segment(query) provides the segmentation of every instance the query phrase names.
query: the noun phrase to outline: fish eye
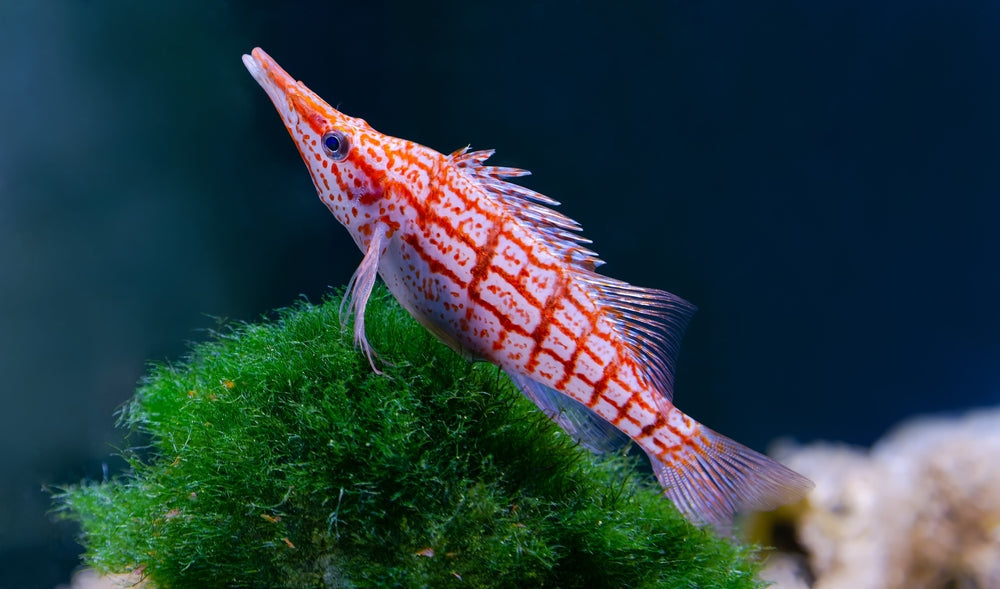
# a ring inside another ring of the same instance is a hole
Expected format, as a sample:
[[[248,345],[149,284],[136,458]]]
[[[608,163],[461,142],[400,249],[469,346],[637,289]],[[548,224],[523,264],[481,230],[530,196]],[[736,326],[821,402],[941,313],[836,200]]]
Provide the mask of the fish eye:
[[[340,161],[345,159],[350,149],[350,144],[348,138],[342,133],[338,131],[330,131],[323,135],[321,141],[323,149],[327,156],[336,161]]]

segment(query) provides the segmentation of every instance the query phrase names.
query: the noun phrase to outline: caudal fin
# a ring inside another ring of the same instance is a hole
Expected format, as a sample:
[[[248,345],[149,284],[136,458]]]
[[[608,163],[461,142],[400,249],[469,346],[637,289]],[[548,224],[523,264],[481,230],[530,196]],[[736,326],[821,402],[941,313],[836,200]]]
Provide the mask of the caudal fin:
[[[697,430],[688,443],[657,456],[650,455],[652,466],[665,493],[688,518],[696,523],[708,523],[721,530],[728,530],[736,513],[750,511],[767,511],[800,499],[814,486],[810,480],[773,460],[697,423]]]

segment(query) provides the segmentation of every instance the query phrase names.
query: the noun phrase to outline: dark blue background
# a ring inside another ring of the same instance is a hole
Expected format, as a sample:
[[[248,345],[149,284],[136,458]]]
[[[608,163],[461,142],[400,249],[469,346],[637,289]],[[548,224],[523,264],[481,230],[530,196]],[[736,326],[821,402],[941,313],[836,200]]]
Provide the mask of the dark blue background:
[[[269,101],[238,60],[257,44],[333,104],[385,131],[447,152],[465,145],[499,149],[496,162],[534,170],[525,184],[563,202],[561,211],[582,222],[609,275],[680,294],[699,306],[680,357],[677,405],[715,428],[759,449],[779,435],[867,444],[905,416],[995,404],[1000,396],[1000,281],[997,270],[1000,175],[1000,12],[996,3],[907,1],[818,3],[654,2],[439,2],[22,2],[0,6],[0,382],[5,406],[0,415],[0,587],[54,586],[76,562],[71,527],[50,524],[42,485],[99,477],[121,435],[112,429],[114,410],[130,396],[148,361],[176,358],[219,317],[250,320],[303,294],[314,300],[348,279],[362,255],[316,198],[307,174]]]

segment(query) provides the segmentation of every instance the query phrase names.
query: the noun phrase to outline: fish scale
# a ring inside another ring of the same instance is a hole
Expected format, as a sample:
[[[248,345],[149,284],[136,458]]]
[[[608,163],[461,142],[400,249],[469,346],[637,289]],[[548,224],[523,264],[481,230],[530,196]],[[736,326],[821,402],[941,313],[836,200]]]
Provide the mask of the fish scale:
[[[589,249],[577,223],[552,209],[558,202],[507,180],[528,174],[521,169],[484,165],[493,152],[462,149],[446,155],[416,143],[381,134],[360,119],[342,114],[284,71],[259,47],[242,60],[273,102],[308,167],[320,198],[349,232],[365,256],[349,283],[342,313],[354,312],[354,340],[379,372],[364,331],[364,309],[378,275],[405,309],[441,340],[470,359],[490,361],[505,370],[517,387],[568,433],[590,449],[601,452],[615,446],[620,431],[644,449],[666,494],[690,520],[726,529],[736,511],[770,509],[802,497],[812,485],[806,478],[696,422],[673,405],[673,368],[682,333],[694,309],[689,303],[665,291],[636,287],[595,272],[603,262]]]

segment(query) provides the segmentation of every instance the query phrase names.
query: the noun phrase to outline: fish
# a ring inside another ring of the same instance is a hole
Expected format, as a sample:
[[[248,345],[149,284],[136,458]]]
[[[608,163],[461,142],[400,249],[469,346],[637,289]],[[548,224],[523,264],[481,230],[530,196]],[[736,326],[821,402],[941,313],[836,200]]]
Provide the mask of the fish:
[[[378,276],[402,306],[437,338],[471,360],[489,361],[504,371],[519,390],[580,444],[595,452],[608,452],[629,439],[644,450],[666,497],[693,523],[727,530],[738,512],[770,510],[802,498],[813,485],[808,479],[777,462],[702,425],[673,405],[674,371],[682,336],[695,308],[682,298],[662,290],[635,286],[596,272],[603,262],[591,249],[578,223],[554,209],[560,203],[510,180],[529,174],[523,169],[486,164],[495,151],[462,148],[447,155],[417,143],[379,133],[364,120],[340,112],[288,73],[258,47],[242,61],[271,100],[307,166],[320,199],[347,230],[363,254],[343,299],[342,314],[353,315],[353,341],[377,373],[376,354],[365,337],[364,311]]]

